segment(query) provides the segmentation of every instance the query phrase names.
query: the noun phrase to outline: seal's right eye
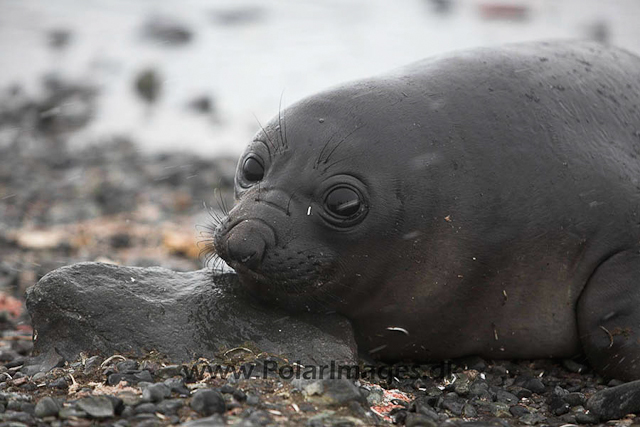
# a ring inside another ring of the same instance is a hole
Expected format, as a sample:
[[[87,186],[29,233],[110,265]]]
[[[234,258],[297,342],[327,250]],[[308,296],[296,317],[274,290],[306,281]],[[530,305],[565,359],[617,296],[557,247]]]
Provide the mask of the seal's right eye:
[[[360,197],[356,191],[346,187],[337,187],[330,191],[326,197],[325,202],[326,208],[333,214],[340,218],[348,218],[353,216],[359,212],[362,204]]]
[[[244,162],[242,169],[243,174],[244,178],[247,182],[257,182],[262,180],[264,176],[264,167],[262,163],[258,159],[254,157],[248,157]]]

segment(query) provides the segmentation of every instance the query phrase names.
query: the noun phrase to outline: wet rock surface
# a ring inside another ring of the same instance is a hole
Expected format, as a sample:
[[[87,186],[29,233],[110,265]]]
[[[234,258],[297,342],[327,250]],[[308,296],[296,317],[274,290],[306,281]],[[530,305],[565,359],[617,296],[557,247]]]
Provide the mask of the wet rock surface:
[[[207,269],[185,273],[181,273],[159,268],[136,268],[97,263],[81,263],[52,271],[27,293],[27,305],[37,337],[34,342],[34,355],[46,355],[53,349],[67,360],[74,360],[82,352],[105,355],[120,353],[141,356],[153,350],[177,362],[194,360],[239,347],[251,347],[275,354],[280,354],[297,363],[319,365],[331,363],[354,364],[357,360],[356,347],[350,325],[347,320],[337,315],[309,314],[298,318],[240,296],[236,290],[240,287],[235,274],[229,273],[216,274]],[[53,355],[42,361],[51,367],[57,366],[58,362]]]
[[[600,421],[605,421],[622,418],[627,414],[640,412],[640,381],[634,381],[597,392],[589,399],[586,406]]]

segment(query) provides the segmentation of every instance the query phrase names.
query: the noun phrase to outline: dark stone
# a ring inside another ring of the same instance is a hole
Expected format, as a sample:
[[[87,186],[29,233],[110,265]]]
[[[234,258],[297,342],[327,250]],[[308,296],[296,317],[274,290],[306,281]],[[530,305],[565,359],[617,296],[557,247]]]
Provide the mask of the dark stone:
[[[263,410],[256,410],[250,414],[247,420],[252,423],[249,425],[253,425],[264,426],[273,425],[273,421],[271,415],[267,412]]]
[[[226,423],[220,414],[215,414],[208,417],[192,420],[185,423],[181,424],[182,427],[223,427],[227,425]]]
[[[557,408],[552,411],[554,415],[559,416],[566,414],[570,411],[570,405],[566,403],[564,403],[559,407]]]
[[[219,391],[224,394],[230,394],[234,392],[236,390],[235,387],[234,387],[229,384],[225,384],[221,387],[220,387]]]
[[[525,398],[530,398],[532,394],[531,390],[521,387],[517,386],[513,386],[509,388],[509,391],[520,399]]]
[[[614,387],[601,390],[594,394],[587,402],[587,408],[598,417],[600,421],[606,421],[614,419],[619,419],[628,414],[635,413],[640,411],[640,380],[637,380]]]
[[[20,357],[15,359],[10,362],[4,363],[4,366],[9,369],[12,368],[24,365],[27,359],[23,357]]]
[[[65,420],[63,419],[76,418],[83,418],[87,416],[87,413],[77,408],[73,407],[62,407],[59,412],[58,415],[59,418]]]
[[[15,411],[20,411],[21,405],[22,402],[17,400],[9,400],[6,405],[6,410]]]
[[[33,391],[37,389],[37,385],[34,383],[32,382],[28,382],[20,386],[20,389],[24,392],[29,392]]]
[[[429,405],[422,402],[419,398],[413,402],[410,406],[414,408],[416,412],[426,416],[431,419],[437,421],[438,419],[438,413],[432,409]]]
[[[182,396],[190,396],[190,390],[186,386],[184,382],[184,378],[180,377],[175,378],[170,378],[164,381],[164,384],[171,390],[169,391],[175,392]]]
[[[477,416],[477,412],[475,408],[472,404],[467,403],[463,405],[462,414],[465,418],[474,418]]]
[[[313,396],[314,400],[318,403],[331,406],[341,406],[351,402],[365,402],[365,398],[356,385],[351,380],[344,378],[337,379],[326,379],[314,382],[308,385],[315,389],[318,382],[320,383],[320,388],[315,390],[321,390],[319,396]],[[305,391],[309,394],[310,387],[305,387]]]
[[[84,367],[84,374],[88,374],[94,370],[98,369],[100,367],[102,358],[99,356],[93,356],[87,359],[86,359]]]
[[[482,372],[487,369],[487,365],[485,361],[481,357],[477,356],[470,356],[458,360],[456,364],[459,364],[469,369],[476,370]]]
[[[49,383],[48,386],[51,388],[55,388],[63,390],[68,388],[69,386],[65,377],[60,377]]]
[[[530,411],[525,407],[521,405],[515,405],[510,407],[509,411],[514,417],[518,417],[518,418],[526,414],[530,413]]]
[[[60,409],[60,405],[51,397],[44,397],[38,401],[35,407],[34,413],[36,417],[42,418],[50,416],[57,416]]]
[[[120,415],[124,409],[125,405],[124,406],[124,401],[120,398],[116,396],[110,395],[105,395],[112,403],[114,410],[115,415]]]
[[[486,382],[481,380],[477,380],[470,386],[469,393],[469,397],[475,397],[480,399],[489,401],[492,400],[492,396],[489,390],[489,384]]]
[[[589,414],[585,413],[577,413],[575,416],[576,422],[580,424],[596,424],[599,422],[599,418],[597,415],[590,413]]]
[[[584,406],[586,402],[586,398],[584,394],[582,393],[577,392],[573,392],[563,397],[564,401],[570,405],[571,407],[580,406]]]
[[[456,416],[461,416],[464,405],[464,403],[463,402],[458,400],[459,399],[445,399],[442,403],[442,408],[448,410],[453,414]]]
[[[113,386],[118,385],[122,380],[132,385],[138,384],[139,380],[132,374],[128,374],[114,373],[107,376],[107,384]]]
[[[40,355],[55,347],[61,356],[69,360],[77,359],[80,352],[96,353],[105,356],[121,353],[143,356],[149,350],[155,350],[177,362],[193,361],[200,357],[213,358],[220,349],[244,346],[251,341],[261,350],[270,353],[281,354],[304,365],[324,365],[332,362],[351,365],[357,363],[356,347],[351,327],[347,320],[337,315],[306,314],[295,317],[271,307],[267,307],[238,294],[240,287],[236,274],[227,273],[215,274],[208,270],[180,273],[160,268],[145,268],[123,267],[99,263],[82,263],[53,270],[27,292],[27,306],[32,319],[32,326],[39,332],[34,347],[34,355]]]
[[[135,381],[140,382],[153,382],[153,377],[149,370],[143,370],[142,371],[134,373],[133,374]]]
[[[418,413],[406,413],[405,424],[406,427],[436,427],[437,423],[432,419],[422,414]]]
[[[135,407],[134,412],[136,414],[153,414],[159,411],[158,407],[153,403],[141,403]]]
[[[519,421],[527,425],[534,425],[539,424],[544,422],[548,419],[541,414],[537,413],[529,413],[524,415],[519,418]]]
[[[184,403],[181,399],[168,399],[161,402],[157,404],[158,411],[166,415],[175,415],[179,409],[183,407]]]
[[[582,373],[586,371],[587,367],[586,366],[575,361],[570,359],[565,359],[564,361],[563,359],[563,364],[564,368],[571,372],[576,373]]]
[[[487,407],[493,416],[498,417],[511,417],[510,409],[509,405],[502,402],[488,402]]]
[[[20,406],[20,410],[23,412],[29,413],[30,415],[34,415],[35,413],[35,404],[30,402],[22,402]]]
[[[142,398],[143,402],[152,402],[156,403],[161,401],[165,398],[171,396],[171,389],[162,383],[155,383],[148,386],[143,389]]]
[[[527,389],[531,391],[533,393],[539,394],[543,394],[545,391],[545,387],[541,380],[537,378],[532,378],[523,383],[522,387]]]
[[[125,418],[130,418],[134,416],[135,414],[135,408],[132,406],[125,406],[124,410],[122,411],[121,416]]]
[[[156,373],[160,378],[169,379],[173,377],[179,376],[181,375],[182,365],[181,365],[173,364],[175,365],[170,365],[162,367],[159,368]]]
[[[555,386],[553,391],[553,395],[563,398],[569,394],[569,391],[559,386]]]
[[[241,402],[247,401],[246,400],[247,398],[246,393],[239,389],[236,389],[232,394],[232,395],[236,401]]]
[[[0,362],[4,364],[4,363],[9,362],[13,360],[18,357],[18,353],[12,350],[8,349],[6,350],[0,351]]]
[[[499,389],[496,393],[496,397],[499,402],[501,402],[511,404],[515,404],[519,402],[519,398],[515,395],[507,391]]]
[[[218,391],[210,389],[203,389],[195,392],[190,404],[191,408],[203,415],[208,416],[218,413],[220,414],[225,412],[226,406],[224,399]]]
[[[568,404],[559,396],[555,395],[550,398],[548,402],[550,411],[554,413],[560,408],[564,407],[566,405],[568,408]]]
[[[577,423],[575,415],[573,414],[568,413],[568,414],[561,415],[559,418],[564,424],[575,424]]]
[[[508,370],[505,366],[499,365],[495,365],[491,367],[491,373],[492,373],[499,376],[505,376],[508,374]]]
[[[14,412],[12,413],[5,413],[1,419],[6,422],[1,424],[0,426],[5,427],[15,427],[25,425],[30,426],[37,425],[33,416],[25,412]]]
[[[151,414],[142,414],[134,417],[134,421],[136,421],[135,426],[138,427],[160,427],[164,424],[162,422]],[[146,415],[143,419],[142,415]]]
[[[47,372],[54,368],[64,366],[65,358],[58,353],[54,345],[49,346],[34,354],[37,356],[28,359],[20,371],[29,376],[32,376],[39,372]]]
[[[138,369],[138,362],[134,360],[125,360],[120,362],[119,362],[115,365],[117,372],[122,373],[131,373],[131,371],[137,371]]]
[[[113,417],[115,414],[113,403],[107,396],[90,396],[81,399],[76,402],[77,408],[87,413],[91,418],[106,418]]]

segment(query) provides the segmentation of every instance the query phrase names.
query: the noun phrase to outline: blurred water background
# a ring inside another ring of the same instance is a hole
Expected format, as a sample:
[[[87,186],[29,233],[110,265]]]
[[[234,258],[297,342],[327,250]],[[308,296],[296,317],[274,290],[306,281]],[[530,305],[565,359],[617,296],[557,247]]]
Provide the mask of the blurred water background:
[[[372,75],[432,55],[459,49],[529,40],[563,38],[590,38],[640,52],[640,0],[627,0],[245,0],[109,0],[0,0],[0,87],[5,97],[18,92],[32,96],[57,81],[81,82],[99,93],[88,112],[79,100],[69,99],[54,108],[50,114],[89,115],[83,128],[68,136],[71,143],[85,145],[118,136],[127,136],[146,152],[189,151],[209,157],[238,154],[258,128],[257,119],[264,123],[276,114],[282,96],[284,106],[319,90],[344,81]]]

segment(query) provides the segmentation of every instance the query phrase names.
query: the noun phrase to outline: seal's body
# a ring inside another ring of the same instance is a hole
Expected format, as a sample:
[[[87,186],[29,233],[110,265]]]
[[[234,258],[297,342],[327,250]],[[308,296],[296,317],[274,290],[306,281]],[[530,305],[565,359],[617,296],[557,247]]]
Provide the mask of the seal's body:
[[[236,177],[237,204],[215,232],[215,251],[237,271],[248,290],[290,308],[341,311],[355,324],[360,346],[385,360],[436,360],[475,354],[490,358],[569,357],[584,351],[600,373],[624,379],[640,378],[640,90],[640,57],[587,42],[515,44],[498,49],[480,49],[422,61],[385,75],[341,86],[297,102],[259,132],[240,160]]]

